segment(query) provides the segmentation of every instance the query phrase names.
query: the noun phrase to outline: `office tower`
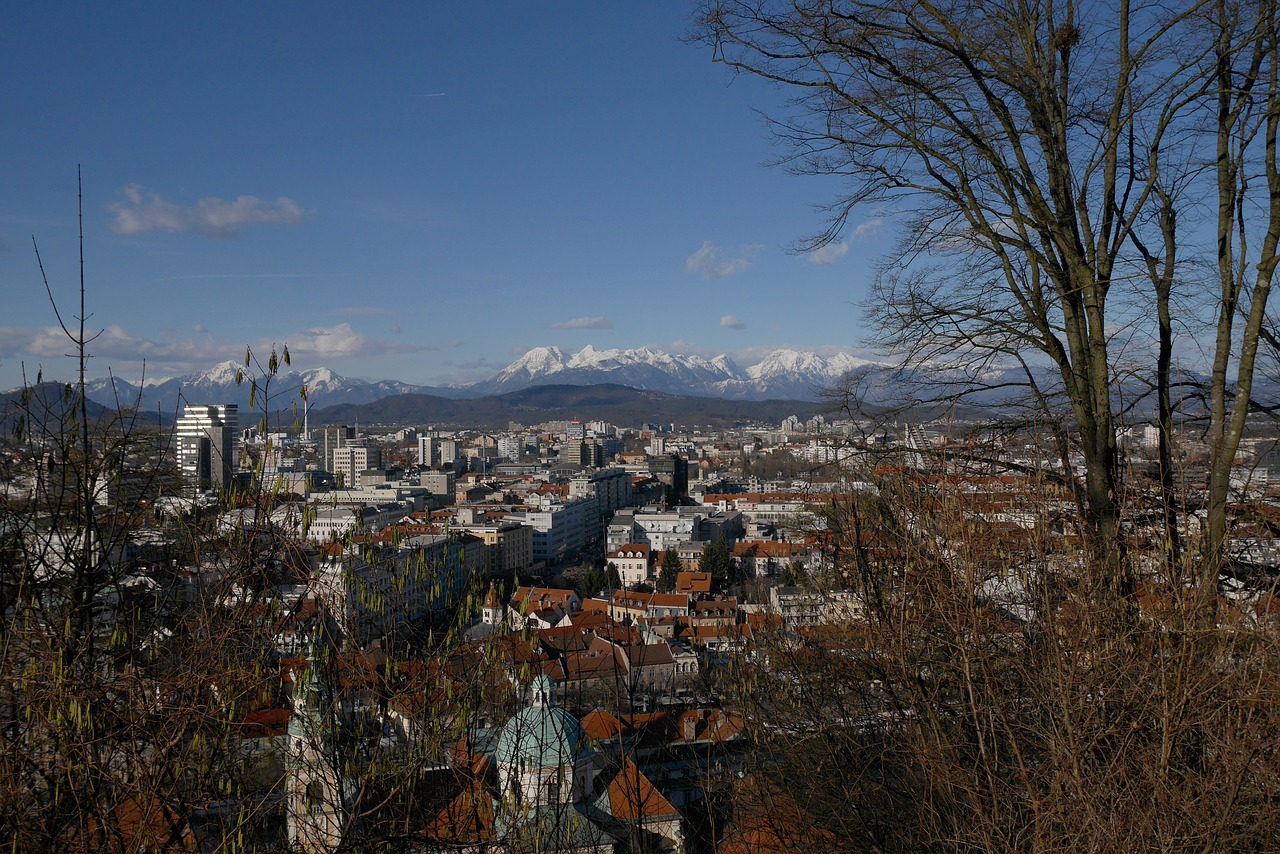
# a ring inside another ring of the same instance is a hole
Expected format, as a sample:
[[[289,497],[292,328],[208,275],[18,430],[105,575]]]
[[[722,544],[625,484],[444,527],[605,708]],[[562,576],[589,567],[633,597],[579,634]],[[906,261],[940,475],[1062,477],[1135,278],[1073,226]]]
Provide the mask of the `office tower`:
[[[229,483],[237,467],[238,437],[238,414],[236,404],[202,405],[188,404],[175,425],[175,444],[179,469],[194,490],[221,489]]]
[[[589,468],[594,467],[602,467],[605,462],[604,445],[593,439],[588,441],[579,440],[566,442],[561,447],[561,462],[567,465]]]
[[[323,463],[325,471],[334,472],[334,450],[345,446],[355,438],[355,428],[345,425],[325,426],[321,431],[320,444],[324,462]]]
[[[677,454],[673,453],[659,457],[651,457],[648,462],[649,473],[663,483],[665,488],[667,505],[679,505],[688,502],[688,461]]]

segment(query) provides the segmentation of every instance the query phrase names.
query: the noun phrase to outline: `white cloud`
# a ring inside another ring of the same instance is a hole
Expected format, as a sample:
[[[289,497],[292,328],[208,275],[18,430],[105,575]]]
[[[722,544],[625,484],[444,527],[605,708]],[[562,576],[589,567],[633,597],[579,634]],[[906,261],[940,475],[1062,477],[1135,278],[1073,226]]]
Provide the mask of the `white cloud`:
[[[154,231],[189,232],[220,238],[233,238],[245,226],[265,224],[290,224],[302,221],[312,215],[289,198],[281,197],[270,203],[253,196],[240,196],[228,202],[214,196],[201,199],[193,205],[183,206],[164,199],[154,192],[144,191],[139,185],[129,185],[121,191],[125,199],[108,205],[108,209],[114,216],[113,231],[122,234],[141,234]]]
[[[110,325],[100,331],[89,345],[89,353],[94,358],[90,368],[104,376],[109,368],[120,368],[129,371],[140,370],[145,362],[150,373],[157,368],[167,371],[178,371],[201,368],[243,352],[243,345],[235,346],[214,344],[207,336],[169,340],[154,340],[133,335],[117,325]],[[0,327],[0,356],[58,361],[72,351],[71,343],[59,327]]]
[[[313,354],[321,358],[349,356],[357,354],[366,348],[367,342],[364,336],[346,322],[333,327],[319,327],[304,331],[300,341],[296,340],[290,348],[293,353]]]
[[[838,241],[826,244],[812,251],[809,256],[810,262],[816,265],[831,265],[848,253],[849,247],[848,241]]]
[[[289,349],[295,357],[301,355],[312,356],[319,360],[430,352],[461,346],[461,342],[451,341],[433,344],[387,341],[371,338],[356,330],[347,322],[330,327],[317,327],[307,330],[288,340]]]
[[[745,329],[745,325],[740,319],[733,315],[725,315],[720,320],[720,325],[723,327],[739,330]]]
[[[217,341],[205,331],[186,336],[173,332],[156,338],[137,337],[116,324],[105,328],[89,345],[92,374],[105,376],[110,369],[118,376],[133,376],[145,368],[148,375],[175,375],[203,369],[223,360],[243,358],[246,342]],[[462,342],[454,340],[426,344],[367,337],[346,322],[336,326],[312,328],[279,341],[288,345],[296,367],[306,361],[315,366],[331,360],[440,351],[462,346]],[[66,335],[57,327],[0,327],[0,357],[61,363],[72,349]],[[272,341],[256,341],[247,344],[255,353],[271,351]]]
[[[743,272],[750,268],[755,258],[764,247],[759,245],[741,245],[733,253],[706,240],[699,249],[686,259],[686,271],[705,280],[710,280],[726,278]]]
[[[611,320],[605,317],[581,317],[549,324],[549,329],[560,330],[587,329],[612,329],[614,324]]]
[[[875,218],[866,221],[858,225],[854,230],[854,236],[861,239],[867,239],[878,236],[883,230],[883,218]]]

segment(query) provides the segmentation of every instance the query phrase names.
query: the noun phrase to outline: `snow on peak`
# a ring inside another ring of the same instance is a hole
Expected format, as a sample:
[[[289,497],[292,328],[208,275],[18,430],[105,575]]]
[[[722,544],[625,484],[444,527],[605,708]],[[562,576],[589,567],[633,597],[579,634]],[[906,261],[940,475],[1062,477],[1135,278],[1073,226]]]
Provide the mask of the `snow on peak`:
[[[710,364],[731,377],[737,378],[741,376],[741,371],[737,364],[729,357],[725,354],[720,354],[712,359]]]
[[[194,374],[187,378],[187,383],[195,385],[234,385],[236,374],[242,370],[242,365],[232,360],[226,360],[205,371]]]
[[[566,363],[566,355],[560,348],[553,346],[547,347],[537,347],[528,351],[499,374],[498,378],[505,380],[518,377],[525,377],[532,378],[549,375],[564,370]]]
[[[306,387],[309,395],[319,392],[333,392],[352,386],[352,381],[326,367],[320,367],[302,373],[299,379],[300,383]]]
[[[835,357],[828,359],[814,353],[784,348],[772,352],[756,365],[747,370],[752,380],[765,380],[777,377],[794,377],[835,378],[855,366],[856,360],[846,354],[839,354],[840,358]]]

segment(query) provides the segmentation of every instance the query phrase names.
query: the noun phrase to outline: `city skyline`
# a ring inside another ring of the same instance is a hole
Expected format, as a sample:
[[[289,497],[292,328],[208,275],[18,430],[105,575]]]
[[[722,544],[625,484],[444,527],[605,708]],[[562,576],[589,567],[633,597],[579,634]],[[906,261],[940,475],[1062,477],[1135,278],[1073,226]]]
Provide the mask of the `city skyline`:
[[[9,299],[0,331],[0,386],[72,374],[30,243],[34,235],[64,318],[77,299],[76,168],[83,168],[87,299],[93,342],[90,376],[169,378],[287,343],[297,369],[328,367],[349,376],[430,384],[481,380],[538,346],[656,349],[747,362],[777,348],[856,352],[864,337],[857,305],[891,233],[888,216],[856,216],[840,240],[815,254],[788,250],[825,225],[817,205],[838,194],[838,183],[803,180],[764,163],[776,154],[754,109],[780,110],[781,94],[757,80],[734,79],[706,48],[682,42],[692,8],[683,2],[624,7],[490,5],[481,11],[423,6],[371,14],[330,3],[305,7],[83,7],[73,15],[24,6],[0,39],[13,85],[1,97],[10,120],[0,138],[9,166],[0,200],[0,269]]]

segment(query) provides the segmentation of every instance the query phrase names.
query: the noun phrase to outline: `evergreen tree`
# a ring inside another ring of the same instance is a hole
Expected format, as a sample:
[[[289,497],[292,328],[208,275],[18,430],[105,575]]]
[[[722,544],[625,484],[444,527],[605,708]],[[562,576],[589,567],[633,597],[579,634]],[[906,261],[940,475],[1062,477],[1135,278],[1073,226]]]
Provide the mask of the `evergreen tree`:
[[[581,593],[584,598],[594,597],[605,587],[605,578],[603,573],[598,569],[593,567],[584,575],[581,585]]]
[[[709,572],[713,581],[717,586],[726,586],[733,581],[732,562],[726,536],[722,533],[716,541],[707,543],[703,549],[699,565],[700,571]]]
[[[663,551],[657,587],[658,591],[664,593],[671,593],[675,591],[678,579],[678,573],[683,569],[678,555],[674,549],[669,548]]]

